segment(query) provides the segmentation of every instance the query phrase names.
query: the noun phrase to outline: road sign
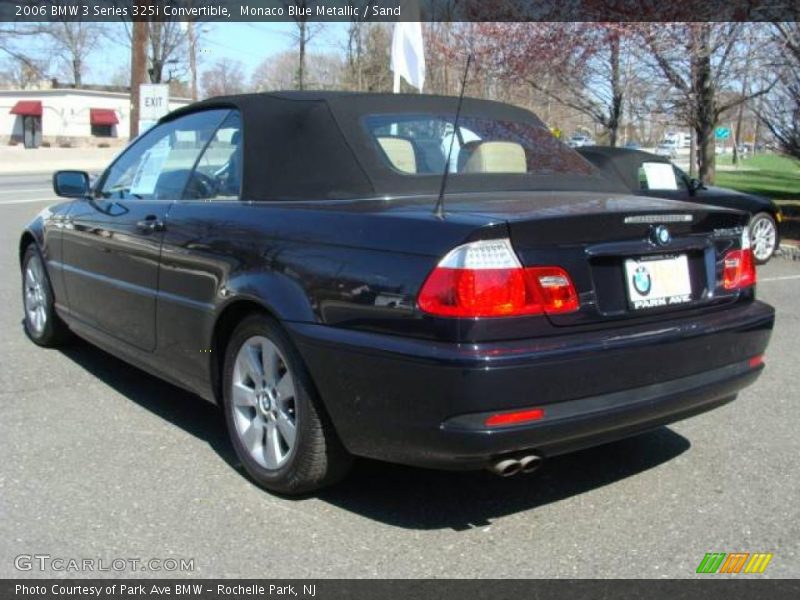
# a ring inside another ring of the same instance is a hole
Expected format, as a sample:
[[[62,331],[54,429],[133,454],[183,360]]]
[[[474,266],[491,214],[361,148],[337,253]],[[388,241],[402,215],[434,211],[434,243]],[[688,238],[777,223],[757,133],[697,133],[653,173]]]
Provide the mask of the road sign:
[[[139,132],[142,133],[169,112],[169,86],[166,84],[141,84],[140,89],[139,122],[140,123]]]
[[[715,131],[715,137],[722,140],[730,138],[730,129],[726,127],[718,127]]]

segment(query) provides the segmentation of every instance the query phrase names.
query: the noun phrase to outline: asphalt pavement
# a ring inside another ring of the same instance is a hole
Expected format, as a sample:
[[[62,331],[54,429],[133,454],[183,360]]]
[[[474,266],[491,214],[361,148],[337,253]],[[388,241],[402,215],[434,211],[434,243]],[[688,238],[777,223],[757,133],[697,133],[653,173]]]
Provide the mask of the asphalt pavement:
[[[634,438],[551,460],[538,474],[502,480],[487,473],[446,473],[361,461],[345,483],[315,496],[292,501],[272,495],[249,483],[227,442],[221,413],[200,399],[137,370],[82,341],[62,350],[39,349],[23,335],[17,239],[26,222],[52,200],[48,175],[0,176],[0,544],[0,577],[85,576],[97,575],[302,578],[307,577],[693,577],[706,552],[771,552],[774,556],[764,574],[729,577],[799,577],[800,569],[800,412],[798,408],[800,262],[778,259],[759,269],[759,296],[776,307],[778,317],[762,378],[734,402],[714,411]],[[123,569],[89,573],[25,569],[29,554],[109,563],[114,559],[193,559],[193,572]]]

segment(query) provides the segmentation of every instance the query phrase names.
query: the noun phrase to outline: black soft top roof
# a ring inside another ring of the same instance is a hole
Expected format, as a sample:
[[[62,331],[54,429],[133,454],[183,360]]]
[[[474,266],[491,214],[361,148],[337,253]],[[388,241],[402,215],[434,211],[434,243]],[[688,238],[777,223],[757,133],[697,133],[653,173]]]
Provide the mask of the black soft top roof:
[[[600,146],[589,146],[576,149],[579,153],[609,176],[617,178],[630,190],[640,190],[639,168],[643,162],[654,162],[672,164],[669,160],[654,154],[635,149]]]
[[[318,91],[272,92],[211,98],[176,110],[163,118],[163,122],[197,111],[218,108],[231,108],[239,111],[243,122],[243,166],[242,197],[251,200],[271,199],[338,199],[373,196],[438,193],[441,176],[428,174],[410,175],[397,172],[384,161],[362,122],[364,116],[376,114],[455,114],[458,98],[448,96]],[[448,177],[448,192],[518,190],[575,190],[619,192],[623,190],[592,167],[590,175],[462,174]],[[543,128],[541,121],[530,112],[507,104],[465,97],[461,115],[520,122]]]

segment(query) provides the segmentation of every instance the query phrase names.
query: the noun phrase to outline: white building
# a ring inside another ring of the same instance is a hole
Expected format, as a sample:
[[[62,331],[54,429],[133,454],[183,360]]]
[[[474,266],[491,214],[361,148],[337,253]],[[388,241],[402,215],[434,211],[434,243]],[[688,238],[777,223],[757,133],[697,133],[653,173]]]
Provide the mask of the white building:
[[[66,146],[109,146],[123,145],[128,141],[131,109],[130,95],[126,92],[85,89],[55,88],[56,89],[0,90],[0,144],[12,144]],[[169,111],[190,103],[188,99],[176,98],[170,100]]]

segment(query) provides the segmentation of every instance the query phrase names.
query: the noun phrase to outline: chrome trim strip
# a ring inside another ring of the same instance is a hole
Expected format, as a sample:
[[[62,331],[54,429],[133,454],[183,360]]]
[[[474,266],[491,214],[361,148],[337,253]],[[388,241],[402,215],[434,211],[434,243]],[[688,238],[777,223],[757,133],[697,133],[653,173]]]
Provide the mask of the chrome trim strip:
[[[672,223],[691,222],[694,217],[690,214],[668,214],[662,215],[655,214],[651,215],[644,215],[628,216],[624,218],[624,224],[639,224]]]
[[[49,261],[55,266],[60,267],[65,271],[95,280],[129,292],[152,298],[153,296],[158,300],[165,300],[199,310],[207,312],[213,312],[214,308],[212,304],[201,302],[171,293],[155,290],[88,271],[69,265],[55,261]]]

